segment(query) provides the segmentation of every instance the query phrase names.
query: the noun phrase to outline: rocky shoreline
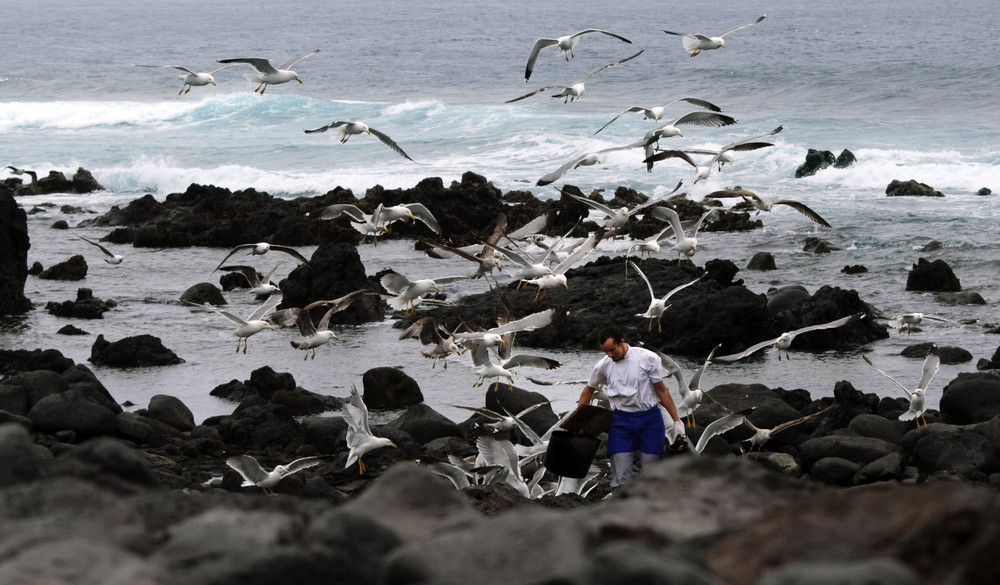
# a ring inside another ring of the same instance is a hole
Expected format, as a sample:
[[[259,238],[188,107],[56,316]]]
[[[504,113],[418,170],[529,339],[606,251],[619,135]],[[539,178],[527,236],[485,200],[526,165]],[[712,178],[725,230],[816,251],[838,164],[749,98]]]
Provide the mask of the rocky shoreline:
[[[1000,377],[990,373],[963,374],[946,385],[939,410],[928,411],[925,429],[897,420],[908,401],[858,392],[847,382],[837,382],[832,398],[813,399],[807,392],[746,384],[718,385],[695,415],[694,441],[722,413],[756,407],[748,420],[765,429],[811,414],[809,420],[774,435],[758,453],[743,455],[751,430],[743,426],[711,439],[702,455],[672,454],[607,501],[607,480],[597,479],[589,492],[526,498],[505,482],[458,489],[433,471],[433,463],[475,455],[485,419],[478,415],[456,424],[421,402],[415,381],[393,368],[377,368],[364,376],[364,401],[401,411],[395,419],[372,430],[397,445],[365,454],[366,474],[345,465],[347,423],[336,414],[343,401],[298,387],[292,375],[263,368],[211,391],[238,404],[231,414],[197,423],[184,403],[164,393],[127,412],[90,370],[51,349],[0,352],[0,516],[6,529],[0,540],[0,582],[73,583],[302,583],[326,580],[349,583],[673,583],[994,583],[996,572],[988,555],[1000,542],[997,488],[1000,476]],[[343,220],[317,222],[306,215],[335,202],[352,202],[368,212],[379,203],[423,202],[448,226],[440,238],[454,246],[477,242],[492,230],[500,213],[512,228],[544,213],[551,219],[546,233],[562,235],[587,215],[587,207],[569,197],[543,202],[526,193],[499,193],[485,178],[469,173],[446,189],[439,179],[426,179],[411,190],[370,189],[363,199],[339,189],[317,198],[282,200],[251,190],[236,192],[196,185],[159,203],[149,195],[92,221],[114,229],[107,241],[149,247],[232,246],[256,240],[319,246],[307,266],[295,270],[280,286],[295,305],[376,285],[356,260],[358,233]],[[798,349],[855,349],[888,335],[856,292],[827,286],[811,294],[791,287],[760,296],[744,288],[731,261],[693,263],[654,259],[643,262],[643,271],[663,289],[704,276],[657,330],[642,322],[628,331],[631,339],[672,354],[704,356],[724,337],[726,353],[797,327],[856,312],[867,316],[851,326],[803,335]],[[566,309],[555,326],[519,335],[519,344],[551,348],[573,347],[615,315],[645,310],[645,284],[633,277],[617,299],[599,293],[622,283],[622,260],[599,257],[569,273],[573,286],[532,304],[532,292],[505,287],[432,311],[441,322],[491,325],[502,295],[519,315],[551,306]],[[269,498],[224,464],[227,456],[250,453],[269,468],[305,456],[322,456],[324,463],[283,479]],[[483,392],[486,407],[516,412],[546,396],[506,385]],[[540,435],[560,417],[546,405],[524,419]],[[342,319],[381,320],[386,310],[380,301]],[[701,205],[680,197],[672,202],[683,218],[699,217]],[[660,228],[645,220],[631,223],[630,237],[645,239]],[[749,215],[726,211],[719,226],[750,225]],[[619,188],[611,205],[634,204],[645,196]],[[419,238],[427,231],[404,223],[390,237]],[[932,283],[951,282],[946,271],[918,280]],[[336,267],[338,279],[321,279],[323,266]],[[580,235],[597,227],[584,221],[576,230]]]

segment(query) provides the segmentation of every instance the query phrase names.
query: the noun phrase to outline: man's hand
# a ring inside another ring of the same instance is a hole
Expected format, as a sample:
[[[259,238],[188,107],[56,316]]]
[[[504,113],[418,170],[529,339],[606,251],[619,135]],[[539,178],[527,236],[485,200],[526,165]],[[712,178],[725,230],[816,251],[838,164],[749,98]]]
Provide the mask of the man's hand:
[[[675,440],[686,435],[685,425],[682,421],[678,420],[673,422],[673,433]]]

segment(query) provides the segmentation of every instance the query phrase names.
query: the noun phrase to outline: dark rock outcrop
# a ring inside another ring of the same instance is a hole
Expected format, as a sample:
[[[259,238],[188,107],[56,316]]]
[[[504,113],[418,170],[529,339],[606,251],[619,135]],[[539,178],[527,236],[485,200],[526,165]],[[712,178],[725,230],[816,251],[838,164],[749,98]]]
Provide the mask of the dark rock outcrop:
[[[105,190],[105,189],[93,176],[91,172],[81,167],[76,172],[72,178],[72,185],[75,192],[81,194]]]
[[[116,302],[112,300],[105,301],[94,297],[91,288],[80,288],[77,292],[77,298],[73,301],[65,301],[61,303],[48,302],[45,308],[50,314],[59,317],[90,319],[102,319],[104,313],[117,306]]]
[[[377,367],[364,372],[362,379],[364,401],[369,408],[386,409],[400,408],[418,404],[423,402],[423,396],[417,383],[413,378],[397,368],[387,367]]]
[[[757,252],[749,261],[746,267],[747,270],[757,270],[761,271],[776,270],[776,264],[773,255],[768,252]]]
[[[886,192],[887,196],[924,196],[943,197],[943,194],[926,184],[925,184],[912,179],[908,181],[893,180],[886,188]]]
[[[37,277],[41,279],[74,281],[85,279],[88,269],[88,265],[82,255],[74,255],[66,261],[54,265],[42,271]]]
[[[146,334],[128,337],[110,343],[100,334],[92,346],[90,361],[96,364],[121,368],[159,366],[164,366],[185,363],[174,352],[163,346],[159,338]]]
[[[219,288],[212,283],[202,282],[191,286],[180,295],[179,300],[188,303],[199,305],[210,304],[208,305],[219,306],[227,304],[226,300]]]
[[[981,422],[989,420],[1000,414],[1000,376],[986,372],[961,373],[944,387],[939,406],[943,422],[960,425]]]
[[[815,173],[832,165],[836,162],[836,158],[830,150],[822,151],[814,149],[808,149],[805,159],[805,162],[796,169],[795,176],[797,178],[814,175]]]
[[[930,262],[921,257],[908,274],[906,287],[907,291],[955,292],[961,290],[961,283],[950,267],[944,260],[938,259]]]
[[[303,307],[315,301],[336,299],[360,289],[376,289],[375,285],[367,278],[364,266],[354,245],[342,243],[324,244],[320,245],[310,258],[308,266],[300,265],[278,284],[284,296],[280,308]],[[346,309],[333,314],[329,322],[333,325],[355,325],[385,319],[385,304],[378,295],[364,295],[357,299]],[[318,322],[327,308],[318,306],[314,311],[314,322]]]
[[[18,206],[13,196],[4,192],[0,197],[0,258],[0,315],[21,314],[31,309],[31,303],[24,295],[24,285],[28,274],[27,255],[30,245],[27,227],[27,219],[25,211]]]

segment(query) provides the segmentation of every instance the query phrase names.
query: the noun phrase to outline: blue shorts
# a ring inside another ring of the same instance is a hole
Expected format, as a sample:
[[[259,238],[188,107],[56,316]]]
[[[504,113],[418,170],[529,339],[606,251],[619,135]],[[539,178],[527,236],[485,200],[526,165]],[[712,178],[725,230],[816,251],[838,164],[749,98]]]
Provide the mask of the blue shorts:
[[[640,452],[653,455],[662,455],[665,443],[665,426],[658,406],[649,410],[638,412],[628,412],[615,410],[612,415],[612,421],[608,431],[608,454]]]

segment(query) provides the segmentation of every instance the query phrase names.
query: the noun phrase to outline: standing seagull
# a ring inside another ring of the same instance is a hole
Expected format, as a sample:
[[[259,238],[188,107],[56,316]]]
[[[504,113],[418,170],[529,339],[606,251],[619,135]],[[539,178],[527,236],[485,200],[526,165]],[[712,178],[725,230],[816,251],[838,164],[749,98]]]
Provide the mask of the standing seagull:
[[[395,152],[405,158],[414,162],[412,158],[403,151],[394,140],[384,133],[369,126],[363,122],[353,121],[336,120],[326,125],[310,130],[303,130],[308,134],[324,132],[331,129],[339,129],[341,135],[340,142],[345,144],[352,135],[365,133],[376,136],[379,140]]]
[[[646,284],[651,298],[649,306],[645,313],[636,315],[640,317],[649,318],[649,322],[648,331],[651,331],[653,319],[656,319],[658,326],[658,332],[662,332],[662,327],[660,322],[663,314],[668,307],[665,302],[672,296],[685,288],[691,286],[706,276],[703,275],[689,282],[680,285],[672,289],[661,298],[657,298],[654,292],[652,285],[649,280],[640,268],[629,259],[628,262],[639,275]]]
[[[670,158],[679,158],[696,168],[696,177],[693,183],[695,184],[700,180],[708,178],[714,165],[718,162],[721,168],[721,162],[731,162],[731,157],[726,155],[732,151],[752,150],[774,145],[770,143],[757,142],[762,138],[779,133],[784,129],[782,125],[771,131],[759,136],[738,141],[725,146],[714,154],[713,158],[705,165],[699,165],[688,154],[693,151],[677,150],[664,150],[648,156],[643,162],[647,164],[647,170],[651,169],[653,163]]]
[[[363,475],[366,467],[361,458],[365,454],[373,450],[383,447],[397,447],[390,439],[374,436],[370,430],[368,410],[356,387],[352,385],[350,397],[342,407],[342,412],[349,427],[346,434],[346,441],[349,451],[345,469],[357,461],[359,466],[359,474]]]
[[[724,37],[729,34],[736,31],[747,28],[762,21],[767,15],[763,14],[752,23],[735,27],[720,34],[718,36],[710,37],[700,33],[680,32],[662,30],[666,34],[682,36],[682,43],[685,50],[691,53],[689,57],[695,57],[703,50],[712,50],[725,47]]]
[[[314,456],[299,458],[286,465],[278,465],[270,472],[266,471],[253,456],[241,455],[228,458],[225,462],[245,479],[241,487],[254,486],[260,487],[266,495],[272,496],[276,495],[272,488],[283,478],[304,469],[318,465],[322,462],[323,456]]]
[[[309,53],[292,59],[275,68],[267,58],[239,58],[219,60],[218,62],[228,64],[243,63],[252,65],[261,75],[246,75],[247,79],[259,84],[254,91],[262,96],[268,84],[281,84],[294,80],[303,83],[296,72],[289,69],[295,63],[321,51],[317,49]]]
[[[80,239],[100,249],[105,255],[104,261],[109,264],[118,265],[124,261],[125,256],[113,253],[100,244],[81,236],[76,236]],[[144,250],[132,252],[131,254],[149,253],[163,251],[161,248],[156,250]]]
[[[927,388],[940,366],[940,357],[936,354],[936,346],[930,349],[923,363],[922,374],[916,388],[912,391],[890,375],[876,367],[872,363],[866,356],[862,356],[865,361],[877,371],[902,388],[909,400],[909,409],[897,418],[902,421],[916,420],[918,429],[921,425],[920,421],[926,427],[927,423],[924,417],[925,407],[925,393]]]
[[[250,249],[249,255],[262,255],[272,250],[289,254],[301,264],[309,265],[306,258],[300,253],[291,247],[272,244],[264,242],[237,245],[223,259],[213,272],[220,269],[227,259],[237,252],[244,249]]]
[[[181,71],[185,75],[177,75],[176,78],[182,80],[182,87],[178,94],[179,95],[188,93],[193,86],[205,86],[209,84],[216,86],[213,74],[221,69],[232,66],[234,64],[227,64],[207,72],[195,72],[183,66],[171,65],[137,65],[143,67],[172,68]]]
[[[775,205],[784,205],[792,208],[804,215],[811,220],[827,228],[833,227],[818,214],[806,205],[798,201],[786,199],[769,199],[763,198],[750,191],[741,189],[733,189],[731,190],[720,190],[705,195],[705,198],[729,198],[740,197],[759,211],[770,212]]]
[[[561,50],[567,62],[569,61],[570,57],[574,57],[573,50],[580,39],[582,35],[590,33],[601,33],[610,36],[627,43],[631,44],[631,41],[623,37],[604,30],[596,29],[586,29],[571,35],[562,36],[557,38],[539,38],[534,44],[529,55],[525,71],[525,82],[528,81],[532,73],[539,51],[543,48],[554,45]]]
[[[781,360],[781,350],[785,351],[786,359],[790,359],[788,349],[796,336],[811,331],[841,327],[865,317],[865,313],[856,313],[827,323],[812,325],[791,331],[782,333],[779,337],[758,343],[739,353],[716,357],[713,361],[728,362],[739,360],[761,349],[771,346],[777,348],[779,361]]]
[[[673,228],[675,243],[667,250],[678,252],[678,266],[681,260],[681,255],[692,257],[697,251],[697,233],[705,220],[714,210],[707,211],[701,215],[692,228],[690,237],[686,235],[677,212],[670,208],[656,206],[650,212],[651,215],[659,219],[668,221]]]
[[[583,95],[586,81],[598,73],[606,69],[628,61],[642,54],[644,49],[635,54],[622,60],[604,65],[593,70],[586,75],[579,81],[570,85],[555,84],[544,86],[540,88],[516,98],[509,100],[504,103],[510,103],[521,100],[549,89],[558,88],[563,90],[551,96],[555,98],[564,97],[564,103],[580,98]]]

